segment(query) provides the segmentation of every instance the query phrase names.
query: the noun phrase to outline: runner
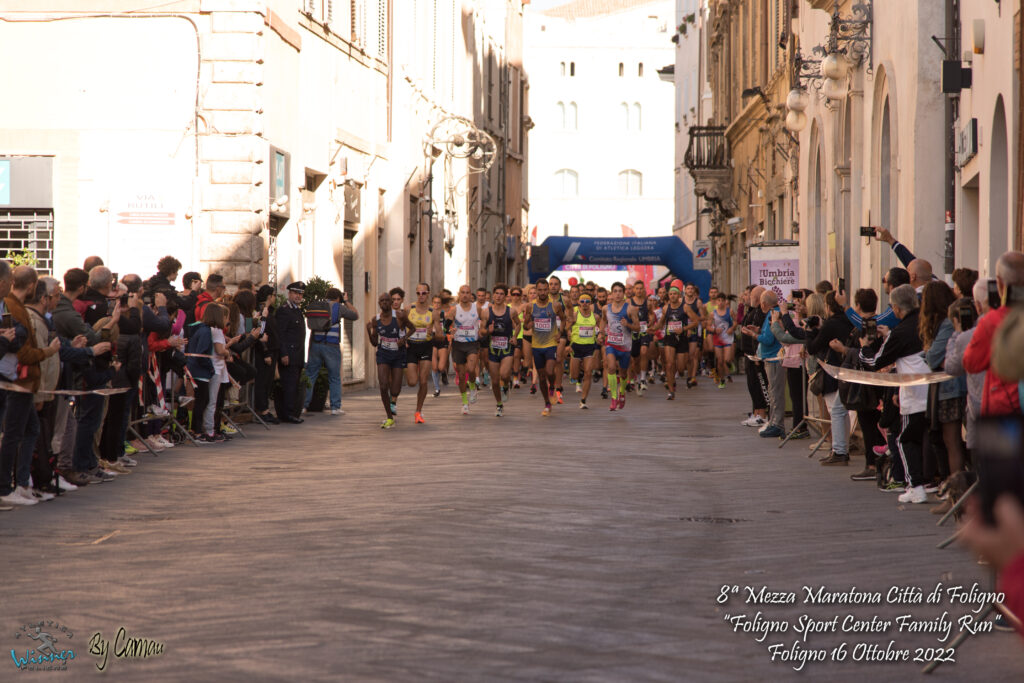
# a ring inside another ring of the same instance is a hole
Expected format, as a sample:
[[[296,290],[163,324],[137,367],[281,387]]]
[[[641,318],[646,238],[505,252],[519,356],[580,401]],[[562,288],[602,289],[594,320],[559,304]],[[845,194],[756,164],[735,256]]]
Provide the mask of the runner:
[[[646,286],[641,279],[633,284],[630,302],[637,310],[640,328],[632,333],[631,352],[631,359],[629,373],[629,384],[626,390],[636,382],[635,387],[639,397],[647,388],[647,374],[646,370],[648,350],[652,338],[648,331],[650,320],[650,315],[647,303],[647,293]]]
[[[584,292],[580,297],[578,308],[569,310],[568,317],[572,355],[570,373],[573,378],[582,377],[581,382],[577,385],[582,395],[579,404],[580,409],[588,409],[587,399],[592,382],[593,367],[599,358],[595,358],[597,334],[603,323],[593,308],[593,299],[589,293]]]
[[[536,300],[536,289],[534,285],[527,285],[524,292],[524,302],[520,310],[520,333],[522,336],[523,357],[525,374],[523,380],[524,384],[528,376],[531,382],[530,394],[535,394],[537,389],[537,371],[533,361],[532,346],[532,331],[527,334],[525,323],[525,313],[533,304]]]
[[[687,334],[688,350],[689,373],[686,383],[687,389],[697,386],[696,379],[700,361],[701,337],[701,324],[705,319],[706,310],[699,298],[699,291],[695,284],[686,284],[684,292],[684,306],[688,319],[685,328]]]
[[[709,376],[711,376],[716,384],[718,383],[716,357],[714,349],[715,331],[713,316],[716,309],[719,290],[716,286],[710,286],[707,304],[705,304],[703,330],[702,362]]]
[[[730,308],[728,296],[723,292],[719,292],[716,299],[716,307],[713,312],[714,348],[718,389],[724,389],[726,385],[726,378],[729,374],[729,367],[734,357],[734,333],[737,326],[736,320],[733,316]]]
[[[610,411],[625,408],[625,388],[631,357],[632,331],[638,331],[640,327],[637,308],[625,300],[625,285],[616,281],[612,286],[609,302],[604,311],[604,338],[605,348],[604,365],[609,387],[611,400]]]
[[[432,372],[432,378],[434,389],[433,397],[437,397],[441,394],[440,383],[447,384],[447,379],[449,352],[449,341],[447,337],[451,324],[451,318],[446,316],[447,306],[440,295],[435,295],[432,299],[431,311],[438,310],[442,312],[437,316],[439,328],[433,337]]]
[[[477,389],[475,381],[479,356],[481,323],[486,314],[479,303],[474,300],[472,292],[468,285],[462,285],[459,290],[459,303],[452,308],[454,333],[451,351],[451,357],[455,364],[456,377],[460,390],[463,405],[462,415],[469,415],[469,403],[476,403]]]
[[[381,425],[381,429],[389,429],[395,426],[392,396],[397,389],[401,387],[403,370],[406,366],[406,354],[403,348],[405,342],[400,333],[408,324],[400,310],[396,315],[392,307],[392,297],[387,293],[382,293],[379,298],[380,313],[367,322],[366,329],[371,344],[376,347],[376,357],[378,380],[381,398],[386,414],[386,419]]]
[[[649,324],[648,328],[649,340],[648,354],[646,358],[646,366],[649,370],[649,383],[653,384],[659,374],[662,363],[663,351],[664,329],[653,330],[653,325],[663,316],[663,303],[655,293],[648,298]]]
[[[513,341],[519,331],[519,322],[512,310],[505,302],[507,285],[500,283],[495,285],[492,296],[492,304],[488,307],[486,327],[490,341],[488,347],[488,358],[492,383],[492,389],[496,402],[496,417],[502,417],[504,402],[508,400],[513,362]]]
[[[542,416],[549,416],[551,412],[551,404],[552,392],[550,388],[553,384],[558,341],[558,328],[555,321],[561,320],[564,328],[565,312],[561,305],[549,299],[549,286],[546,279],[542,278],[536,282],[537,301],[528,307],[524,319],[524,326],[532,335],[532,354],[540,388],[545,404]]]
[[[668,301],[661,310],[661,314],[653,325],[654,329],[665,329],[664,346],[664,362],[665,382],[667,391],[666,400],[674,400],[676,385],[675,378],[677,372],[685,377],[687,365],[688,339],[685,330],[685,322],[687,318],[682,299],[679,280],[674,280],[668,291]]]
[[[518,389],[520,385],[520,375],[524,367],[523,348],[522,311],[522,289],[517,286],[512,286],[510,293],[511,300],[508,304],[512,310],[512,314],[516,321],[516,326],[517,332],[514,339],[513,350],[512,387]]]
[[[430,377],[435,349],[433,342],[435,334],[440,334],[439,316],[435,316],[428,304],[430,292],[429,285],[421,281],[416,287],[416,303],[404,313],[412,331],[408,339],[406,378],[409,387],[418,385],[416,409],[413,423],[425,423],[422,413],[423,405],[428,389],[428,378]]]
[[[558,327],[558,337],[555,366],[554,383],[549,389],[558,404],[563,404],[563,380],[568,344],[568,332],[563,318],[556,318],[555,322]],[[554,302],[560,305],[565,312],[569,307],[566,296],[561,287],[561,279],[553,274],[549,279],[549,298]]]
[[[488,359],[489,337],[486,331],[486,323],[481,332],[478,371],[479,375],[477,379],[478,386],[485,387],[490,384],[490,376],[488,370]],[[490,305],[490,294],[486,288],[481,287],[476,289],[476,302],[480,307],[482,311],[487,311]]]
[[[405,293],[402,288],[397,286],[388,291],[391,299],[393,315],[398,316],[404,309],[404,301]],[[400,383],[396,391],[392,391],[392,404],[391,406],[392,412],[397,418],[397,401],[402,389],[402,384]],[[399,329],[399,337],[404,340],[406,333],[404,327]]]

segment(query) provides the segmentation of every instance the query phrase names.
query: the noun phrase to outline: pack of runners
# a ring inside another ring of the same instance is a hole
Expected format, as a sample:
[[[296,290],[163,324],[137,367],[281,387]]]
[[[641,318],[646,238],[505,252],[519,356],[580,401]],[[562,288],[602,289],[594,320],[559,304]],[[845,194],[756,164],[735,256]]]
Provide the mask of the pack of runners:
[[[495,417],[502,417],[512,391],[530,385],[530,395],[541,394],[543,416],[550,416],[554,405],[565,403],[565,378],[578,396],[579,409],[589,409],[591,390],[599,381],[601,398],[609,400],[609,411],[624,410],[628,392],[642,397],[657,380],[665,385],[667,401],[675,399],[677,374],[689,388],[697,387],[701,369],[722,389],[733,371],[733,340],[738,318],[730,305],[730,297],[712,288],[709,302],[701,301],[697,287],[677,281],[650,292],[642,281],[628,287],[617,281],[608,290],[588,281],[563,290],[560,278],[553,276],[523,287],[498,284],[489,290],[462,285],[454,297],[447,289],[432,297],[427,283],[417,284],[415,303],[406,307],[404,290],[396,287],[379,297],[379,312],[367,321],[367,333],[376,350],[377,374],[385,416],[382,429],[394,428],[403,382],[417,389],[414,423],[425,423],[424,403],[432,381],[434,398],[440,395],[452,369],[460,395],[462,415],[468,415],[482,388],[490,387],[495,403]]]

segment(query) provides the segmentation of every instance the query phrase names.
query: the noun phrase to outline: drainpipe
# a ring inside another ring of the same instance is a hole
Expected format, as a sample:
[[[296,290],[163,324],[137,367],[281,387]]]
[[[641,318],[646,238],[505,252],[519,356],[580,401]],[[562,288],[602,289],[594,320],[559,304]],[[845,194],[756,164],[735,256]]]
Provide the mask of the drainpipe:
[[[957,172],[956,163],[956,134],[955,125],[958,117],[959,93],[947,95],[944,105],[944,119],[947,153],[944,176],[945,196],[945,227],[944,272],[947,283],[952,283],[951,276],[955,266]],[[949,38],[947,44],[947,59],[960,59],[960,33],[959,0],[945,0],[945,21]]]

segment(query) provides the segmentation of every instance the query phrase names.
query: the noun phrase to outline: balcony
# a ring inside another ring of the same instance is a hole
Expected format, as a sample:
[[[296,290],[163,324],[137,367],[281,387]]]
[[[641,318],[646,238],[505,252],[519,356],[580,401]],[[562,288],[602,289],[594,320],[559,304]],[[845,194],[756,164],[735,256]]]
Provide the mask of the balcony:
[[[683,161],[695,180],[695,194],[708,200],[722,202],[729,195],[732,173],[731,155],[728,140],[725,135],[726,126],[694,126],[689,128],[689,144]]]

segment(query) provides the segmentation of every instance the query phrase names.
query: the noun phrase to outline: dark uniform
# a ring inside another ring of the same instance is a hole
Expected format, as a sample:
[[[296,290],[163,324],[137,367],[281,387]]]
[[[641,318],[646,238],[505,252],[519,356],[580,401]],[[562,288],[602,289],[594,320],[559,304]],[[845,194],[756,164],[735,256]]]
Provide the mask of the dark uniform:
[[[306,328],[304,316],[300,308],[289,302],[285,302],[276,312],[275,316],[279,345],[280,358],[287,357],[289,361],[287,365],[279,363],[279,373],[282,390],[282,413],[277,418],[283,422],[301,423],[302,395],[300,388],[301,374],[305,360],[304,353],[306,342]],[[289,291],[304,291],[304,283],[300,281],[287,286]]]

